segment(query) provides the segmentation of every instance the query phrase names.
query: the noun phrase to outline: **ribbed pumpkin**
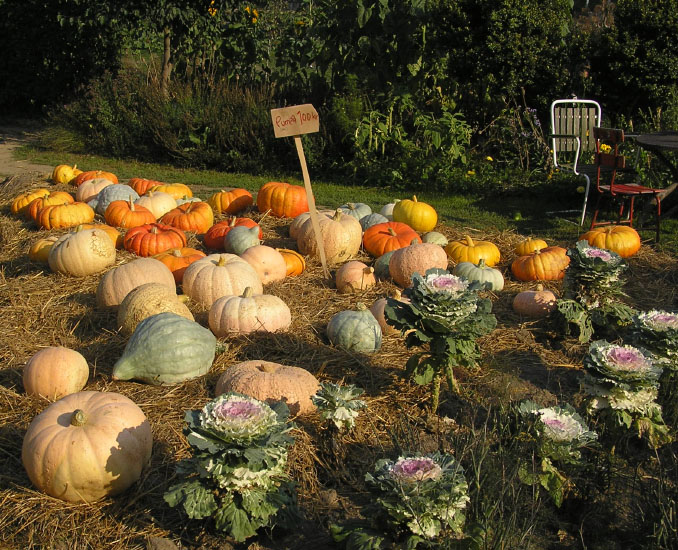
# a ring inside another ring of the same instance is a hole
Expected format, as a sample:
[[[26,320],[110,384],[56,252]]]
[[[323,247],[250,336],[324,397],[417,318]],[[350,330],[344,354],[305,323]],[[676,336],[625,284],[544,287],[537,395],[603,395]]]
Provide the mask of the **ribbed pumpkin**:
[[[184,317],[170,312],[164,312],[147,317],[137,325],[121,356],[114,365],[112,375],[113,380],[138,380],[155,385],[169,385],[178,383],[204,375],[209,371],[216,353],[216,338],[211,331]]]
[[[152,449],[152,434],[150,425],[142,410],[126,396],[110,392],[83,391],[68,395],[50,405],[31,422],[24,437],[21,456],[22,462],[31,481],[39,490],[51,496],[68,502],[89,503],[123,492],[140,478],[143,468],[149,463]]]
[[[32,356],[23,368],[23,385],[27,395],[41,396],[50,400],[55,401],[67,395],[78,392],[84,388],[89,378],[89,368],[86,360],[79,352],[62,346],[50,346],[40,350]]]
[[[362,229],[358,220],[337,210],[333,216],[319,215],[318,219],[326,258],[328,264],[342,263],[358,253],[362,240]],[[300,253],[318,258],[319,253],[310,217],[299,228],[297,236],[297,245]]]
[[[47,264],[49,252],[59,237],[58,235],[50,235],[43,238],[39,239],[30,246],[28,254],[30,260]]]
[[[77,165],[70,166],[66,164],[60,164],[55,167],[51,175],[51,179],[54,183],[61,184],[66,184],[77,175],[83,171],[77,170]]]
[[[132,334],[139,323],[143,320],[158,313],[169,312],[179,315],[193,321],[194,317],[186,304],[188,297],[176,295],[176,290],[155,282],[149,282],[141,285],[131,290],[120,304],[117,314],[118,327],[122,333],[128,335]]]
[[[363,246],[367,252],[373,256],[378,257],[387,252],[408,246],[413,243],[418,243],[422,242],[418,234],[411,227],[404,223],[398,222],[387,222],[374,225],[365,230],[363,237]]]
[[[166,185],[166,183],[160,181],[138,177],[129,178],[128,185],[134,189],[140,196],[145,194],[154,187],[159,186]]]
[[[558,280],[563,278],[565,271],[570,263],[570,259],[566,253],[566,249],[558,246],[553,246],[538,250],[529,255],[521,256],[514,260],[511,266],[511,270],[514,277],[521,281],[548,280]]]
[[[223,296],[217,299],[210,307],[208,319],[209,326],[213,333],[219,338],[235,333],[246,334],[253,332],[273,332],[287,329],[291,323],[291,311],[285,302],[277,296],[264,294],[253,294],[252,289],[248,286],[241,296]]]
[[[549,290],[545,290],[541,284],[536,286],[536,290],[527,290],[520,292],[515,296],[512,304],[515,312],[526,317],[535,318],[542,318],[547,316],[557,308],[557,299],[553,292]]]
[[[263,288],[260,278],[252,266],[240,257],[232,254],[212,254],[189,265],[184,273],[182,285],[183,292],[195,301],[204,305],[211,306],[218,298],[228,295],[241,295],[247,287],[251,287],[254,294],[263,294]]]
[[[41,188],[39,189],[28,191],[20,194],[14,198],[10,207],[10,210],[12,214],[18,217],[25,217],[26,210],[32,201],[39,198],[43,198],[49,196],[50,192],[48,189]]]
[[[40,210],[48,206],[64,204],[71,204],[75,202],[73,196],[66,192],[62,191],[52,191],[48,196],[35,199],[29,204],[24,213],[24,218],[36,221],[38,217]]]
[[[469,262],[461,262],[455,266],[452,273],[469,281],[474,281],[480,283],[485,289],[497,292],[504,288],[504,279],[502,273],[497,269],[486,266],[482,259],[476,264]]]
[[[127,200],[117,200],[111,202],[105,212],[104,216],[107,224],[117,227],[129,229],[147,224],[151,224],[155,222],[156,218],[148,209],[143,206],[135,204],[134,200],[131,199]]]
[[[371,312],[362,303],[358,303],[355,311],[349,310],[338,312],[332,316],[327,326],[327,334],[329,341],[335,346],[350,351],[370,353],[380,350],[382,339],[382,333],[380,325]]]
[[[289,236],[294,239],[298,237],[299,230],[304,223],[310,218],[310,212],[303,212],[294,218],[291,223],[289,227]],[[326,215],[333,216],[337,210],[325,210],[318,210],[317,212],[319,217]]]
[[[210,205],[205,202],[202,201],[183,204],[163,215],[160,220],[163,223],[187,231],[195,232],[197,234],[204,234],[214,223],[214,214]]]
[[[351,216],[359,220],[364,217],[370,215],[372,211],[371,207],[367,204],[358,202],[356,203],[351,202],[340,206],[338,208],[343,213]]]
[[[306,264],[303,256],[294,250],[288,249],[277,249],[284,259],[286,266],[286,276],[298,276],[305,270]]]
[[[114,182],[105,178],[95,178],[84,182],[76,189],[76,200],[82,202],[88,202],[93,199],[105,188],[111,185],[115,185]]]
[[[423,276],[428,269],[435,268],[446,269],[448,264],[448,258],[443,248],[437,245],[429,243],[418,243],[394,251],[389,262],[389,273],[395,282],[405,288],[410,286],[412,282],[412,276],[416,272]]]
[[[436,244],[443,247],[448,246],[449,242],[446,236],[439,232],[435,231],[430,231],[426,233],[421,237],[422,242]]]
[[[251,247],[259,245],[261,241],[259,235],[260,230],[259,226],[249,227],[242,225],[231,228],[225,235],[223,243],[223,248],[225,252],[240,255],[242,254]]]
[[[77,187],[81,185],[85,182],[94,179],[102,178],[107,179],[111,181],[115,184],[120,183],[116,175],[110,172],[101,170],[91,170],[82,172],[69,181],[70,184]]]
[[[343,264],[336,272],[335,276],[336,288],[341,293],[352,293],[366,290],[372,287],[377,283],[374,274],[374,268],[368,266],[362,262],[353,260]]]
[[[153,258],[137,258],[125,264],[120,265],[106,272],[100,280],[97,288],[96,297],[98,306],[102,308],[116,308],[131,290],[148,282],[156,282],[164,285],[176,292],[176,284],[170,270],[161,262]]]
[[[218,378],[215,390],[215,395],[232,392],[240,393],[271,404],[282,400],[288,407],[292,415],[310,413],[316,410],[311,398],[316,394],[320,387],[318,380],[309,372],[302,368],[259,360],[252,360],[232,365]]]
[[[103,217],[108,207],[113,201],[126,200],[136,201],[139,197],[138,193],[128,185],[124,184],[107,186],[98,193],[96,197],[89,202],[95,204],[95,212]]]
[[[416,196],[413,196],[411,200],[407,199],[397,202],[393,209],[393,221],[405,223],[411,227],[416,231],[423,232],[431,231],[437,225],[437,213],[431,205],[418,201]]]
[[[627,258],[632,256],[640,249],[641,245],[640,237],[636,230],[631,227],[622,225],[596,227],[580,236],[578,240],[585,240],[592,246],[612,251],[616,253],[623,258]]]
[[[389,221],[386,217],[378,213],[372,213],[359,219],[359,221],[363,230],[364,231],[373,226],[378,224],[385,223]]]
[[[477,263],[482,259],[488,267],[492,267],[500,261],[500,252],[498,248],[495,244],[488,241],[475,241],[468,235],[462,240],[451,242],[444,248],[449,258],[456,263],[466,262]]]
[[[159,185],[153,186],[146,191],[163,192],[170,194],[177,202],[179,204],[180,199],[189,198],[189,199],[193,197],[193,192],[186,184],[176,182],[178,183],[164,183]]]
[[[109,237],[114,244],[117,249],[120,249],[123,245],[123,237],[121,233],[115,228],[106,224],[96,223],[90,224],[81,224],[76,226],[75,230],[88,229],[99,229],[104,231]]]
[[[103,231],[99,229],[84,229],[79,231],[64,234],[55,242],[48,254],[48,263],[52,271],[72,276],[81,277],[101,272],[115,263],[116,255],[116,249],[109,236]]]
[[[262,284],[281,281],[286,277],[287,271],[287,265],[283,257],[277,249],[264,245],[257,245],[250,247],[239,256],[250,264],[258,274]]]
[[[260,212],[266,212],[270,210],[271,215],[278,217],[284,217],[293,218],[309,209],[305,188],[297,185],[291,185],[285,182],[268,182],[259,189],[257,196],[257,207]]]
[[[180,248],[173,248],[156,255],[154,257],[166,265],[172,273],[177,284],[181,284],[185,270],[192,263],[207,256],[200,250],[189,247],[184,247]]]
[[[521,242],[516,245],[515,251],[518,256],[528,255],[538,250],[549,247],[548,245],[544,240],[530,237],[521,241]]]
[[[142,195],[135,202],[135,204],[143,206],[152,212],[156,220],[162,217],[163,215],[177,207],[176,199],[167,193],[149,191],[146,195]]]
[[[224,250],[224,239],[227,233],[234,227],[240,226],[251,227],[257,227],[258,225],[252,218],[237,218],[234,216],[226,220],[224,220],[216,223],[207,230],[203,237],[205,246],[214,250]],[[259,226],[258,238],[263,239],[263,231]]]
[[[53,229],[74,227],[83,224],[92,222],[95,216],[94,210],[88,204],[79,202],[73,202],[48,206],[40,210],[37,217],[36,222],[39,227],[45,229]]]
[[[248,190],[241,188],[235,188],[233,189],[223,189],[218,192],[211,195],[208,199],[208,203],[216,214],[223,215],[234,215],[244,210],[253,204],[253,199],[252,195]]]
[[[184,248],[187,244],[187,238],[183,231],[177,228],[167,225],[159,223],[150,223],[130,229],[126,234],[123,241],[123,245],[125,249],[139,256],[146,257],[153,256],[174,248]]]

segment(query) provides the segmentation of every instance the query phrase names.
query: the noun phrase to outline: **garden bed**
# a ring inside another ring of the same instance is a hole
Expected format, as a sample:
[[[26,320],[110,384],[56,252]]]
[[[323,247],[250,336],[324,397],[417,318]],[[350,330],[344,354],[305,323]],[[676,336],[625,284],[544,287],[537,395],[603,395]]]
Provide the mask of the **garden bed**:
[[[525,237],[512,232],[486,234],[469,228],[440,225],[435,229],[454,240],[467,234],[495,242],[502,252],[501,268],[507,279],[503,292],[489,294],[499,326],[480,342],[483,355],[478,372],[457,372],[464,394],[461,399],[443,391],[439,415],[429,414],[429,390],[402,379],[409,353],[398,336],[385,336],[381,350],[373,355],[354,354],[330,347],[324,330],[333,313],[377,300],[396,287],[390,282],[379,281],[375,287],[356,295],[341,295],[324,279],[319,263],[310,260],[304,274],[267,286],[267,292],[281,297],[292,310],[292,325],[288,332],[227,338],[228,350],[218,354],[208,375],[172,387],[111,380],[112,367],[123,351],[127,339],[116,331],[116,313],[97,308],[95,293],[101,275],[73,279],[51,272],[47,266],[28,260],[28,247],[47,232],[11,215],[9,207],[14,196],[33,187],[59,188],[50,182],[10,177],[0,188],[0,336],[0,452],[0,546],[13,549],[50,548],[146,548],[150,537],[167,537],[183,548],[227,548],[226,539],[214,532],[209,522],[190,521],[163,502],[163,493],[174,480],[176,460],[189,456],[189,447],[181,431],[185,411],[202,407],[214,394],[216,379],[232,364],[252,358],[304,367],[320,379],[363,387],[367,410],[358,417],[356,429],[346,435],[339,450],[331,448],[318,415],[297,418],[289,469],[296,483],[303,520],[295,533],[275,531],[271,540],[264,534],[243,548],[331,548],[329,524],[360,516],[360,507],[369,500],[363,477],[381,457],[393,458],[404,449],[425,453],[439,449],[457,455],[469,472],[475,459],[473,442],[484,424],[489,442],[493,437],[492,412],[528,398],[546,406],[562,402],[577,404],[581,361],[587,347],[572,339],[560,338],[547,321],[526,321],[512,311],[514,294],[535,284],[511,281],[509,265],[515,256],[512,248]],[[78,350],[92,368],[86,389],[123,393],[140,406],[151,423],[154,440],[151,464],[137,484],[120,496],[92,504],[71,504],[46,496],[32,486],[21,463],[21,442],[30,422],[49,402],[23,393],[22,366],[40,348],[57,344]],[[626,290],[629,304],[639,310],[675,308],[678,260],[644,246],[629,262]],[[589,521],[576,525],[577,509],[545,512],[546,503],[536,513],[526,488],[519,508],[535,512],[533,529],[514,518],[514,530],[525,532],[526,548],[572,548],[580,528],[591,536],[598,527]],[[616,484],[597,506],[612,530],[619,526],[619,537],[636,535],[642,520],[630,502],[645,489],[639,484]],[[266,217],[262,221],[265,245],[296,249],[286,230],[290,221]],[[191,302],[190,307],[198,322],[206,326],[206,309]],[[134,257],[119,250],[116,266]],[[488,468],[502,464],[495,456],[487,461]],[[203,248],[194,235],[187,245]],[[561,283],[544,284],[557,293]],[[247,214],[258,221],[262,216],[253,210]],[[478,501],[470,506],[476,515],[480,511]],[[567,247],[574,243],[550,243]]]

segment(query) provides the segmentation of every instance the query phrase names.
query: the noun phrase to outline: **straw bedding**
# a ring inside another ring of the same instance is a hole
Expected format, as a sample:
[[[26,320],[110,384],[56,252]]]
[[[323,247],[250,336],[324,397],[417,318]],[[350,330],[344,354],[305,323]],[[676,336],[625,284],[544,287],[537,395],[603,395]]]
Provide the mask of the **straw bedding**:
[[[321,548],[329,545],[328,523],[358,514],[358,507],[367,498],[362,478],[376,460],[392,452],[396,435],[416,446],[423,452],[446,447],[445,433],[457,424],[443,416],[454,412],[454,399],[443,391],[440,417],[428,415],[429,393],[401,377],[408,353],[398,336],[386,336],[381,351],[372,356],[352,354],[331,348],[324,333],[327,322],[336,311],[353,308],[359,300],[368,305],[394,287],[386,281],[359,295],[341,295],[323,278],[321,266],[312,260],[302,275],[268,286],[266,291],[280,297],[291,307],[293,323],[288,332],[228,338],[228,349],[217,356],[209,375],[172,387],[111,380],[111,369],[127,342],[116,330],[115,312],[98,310],[94,296],[100,275],[81,278],[65,277],[27,259],[28,246],[48,233],[10,214],[11,200],[21,192],[38,187],[58,188],[49,182],[14,177],[0,184],[0,479],[0,548],[27,550],[33,548],[145,549],[153,537],[168,538],[183,548],[229,548],[227,541],[213,532],[209,523],[192,522],[164,503],[162,496],[174,477],[174,462],[190,454],[181,430],[185,410],[200,408],[212,397],[217,377],[232,364],[249,359],[261,359],[304,367],[320,379],[357,385],[364,388],[369,413],[360,415],[356,429],[344,438],[341,457],[328,452],[327,433],[316,415],[296,419],[295,441],[290,462],[304,519],[295,533],[279,533],[274,542],[263,534],[250,548]],[[151,422],[154,438],[152,462],[140,481],[123,495],[92,504],[69,504],[42,494],[31,485],[20,461],[22,438],[32,418],[49,404],[46,400],[25,395],[22,386],[22,366],[40,348],[56,344],[81,352],[92,368],[86,390],[115,391],[128,396],[141,407]],[[576,391],[576,375],[585,348],[568,339],[553,345],[543,322],[525,322],[510,309],[514,293],[532,286],[507,279],[504,291],[492,295],[499,328],[482,340],[483,360],[479,372],[458,374],[470,398],[489,403],[513,401],[529,397],[549,405]],[[627,291],[632,305],[641,309],[674,306],[678,268],[676,260],[645,247],[629,263]],[[295,243],[286,235],[289,221],[266,217],[261,221],[266,245],[295,249]],[[502,253],[501,269],[507,274],[515,244],[524,237],[513,232],[473,235],[496,242]],[[462,238],[465,231],[442,225],[436,229],[451,239]],[[197,320],[206,326],[206,309],[190,303]],[[118,251],[118,264],[127,261],[133,256]],[[194,236],[188,246],[203,247]],[[545,285],[557,292],[560,283]],[[262,216],[254,211],[247,214],[258,220]]]

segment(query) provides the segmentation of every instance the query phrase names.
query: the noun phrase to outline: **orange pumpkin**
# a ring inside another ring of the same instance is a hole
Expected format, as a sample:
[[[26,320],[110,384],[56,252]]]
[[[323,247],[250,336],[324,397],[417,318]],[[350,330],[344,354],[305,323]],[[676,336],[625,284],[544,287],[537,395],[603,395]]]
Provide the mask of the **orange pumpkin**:
[[[521,241],[521,242],[516,245],[515,250],[516,254],[520,256],[531,254],[533,252],[548,247],[548,244],[543,240],[530,237]]]
[[[35,199],[30,203],[24,213],[25,218],[36,221],[39,211],[46,206],[69,203],[75,202],[73,196],[66,192],[62,191],[52,191],[48,196]]]
[[[406,224],[401,222],[386,222],[373,225],[364,231],[363,238],[363,246],[368,253],[375,257],[382,256],[384,253],[404,247],[414,243],[422,243],[421,239],[416,231]]]
[[[139,256],[146,257],[153,256],[174,248],[182,248],[186,246],[187,240],[183,231],[174,227],[158,223],[152,223],[132,228],[127,232],[124,238],[123,243],[124,248],[130,252]]]
[[[181,283],[183,279],[183,275],[187,267],[192,263],[206,256],[205,252],[189,247],[184,247],[180,248],[174,248],[153,256],[167,266],[172,273],[177,284]]]
[[[95,214],[94,210],[86,203],[78,202],[74,202],[48,206],[40,210],[36,219],[38,226],[45,229],[52,229],[74,227],[85,223],[89,223],[93,221]]]
[[[159,222],[187,231],[191,231],[200,234],[204,234],[214,223],[214,214],[211,207],[208,203],[200,201],[201,202],[191,202],[185,203],[170,211],[163,215]]]
[[[255,221],[250,218],[237,218],[234,216],[226,220],[218,222],[209,228],[203,237],[205,246],[211,249],[218,250],[224,250],[224,239],[226,235],[232,228],[237,226],[254,227],[258,225]],[[261,228],[259,228],[259,239],[263,239],[263,232]]]
[[[65,164],[61,164],[56,166],[53,170],[51,177],[52,181],[58,184],[66,184],[72,179],[79,174],[82,173],[82,170],[77,169],[77,165],[70,166]]]
[[[210,196],[207,202],[212,208],[215,213],[220,214],[237,214],[253,204],[253,199],[252,195],[248,190],[241,188],[234,188],[236,189],[224,190],[224,189]]]
[[[511,265],[511,270],[515,278],[521,281],[550,280],[557,280],[562,279],[567,268],[570,262],[566,249],[558,246],[553,246],[535,251],[531,254],[518,257]]]
[[[29,249],[28,255],[30,260],[42,263],[47,263],[49,254],[50,251],[59,237],[58,235],[51,235],[40,239],[33,243]]]
[[[265,212],[270,210],[271,214],[276,217],[288,217],[293,218],[304,212],[309,210],[305,188],[301,186],[293,185],[283,182],[268,182],[261,187],[257,195],[257,207],[260,212]]]
[[[641,243],[640,237],[636,230],[631,227],[622,225],[614,225],[612,226],[596,227],[580,236],[578,240],[586,240],[591,246],[612,251],[616,253],[623,258],[627,258],[632,256],[640,249]]]
[[[127,228],[131,228],[146,224],[154,223],[156,219],[152,212],[143,206],[135,204],[131,198],[128,200],[116,200],[111,202],[106,209],[104,216],[107,223],[116,227]]]
[[[286,272],[286,276],[297,276],[304,272],[306,266],[304,257],[297,251],[289,249],[277,249],[283,257],[285,261],[287,271]]]
[[[115,184],[119,183],[117,176],[111,172],[99,170],[91,170],[82,172],[73,178],[70,182],[74,186],[78,187],[84,182],[92,179],[103,178],[111,181]]]
[[[184,198],[188,198],[193,197],[192,190],[186,185],[182,183],[163,183],[165,184],[156,185],[151,187],[147,190],[164,192],[171,195],[177,200]]]
[[[11,213],[17,216],[25,216],[25,212],[32,201],[38,198],[43,198],[49,196],[50,192],[48,189],[40,188],[42,189],[33,190],[20,194],[14,198],[10,208]]]
[[[143,195],[152,188],[156,186],[162,186],[167,184],[163,182],[155,180],[142,178],[138,177],[133,177],[128,181],[128,185],[134,189],[140,196]]]

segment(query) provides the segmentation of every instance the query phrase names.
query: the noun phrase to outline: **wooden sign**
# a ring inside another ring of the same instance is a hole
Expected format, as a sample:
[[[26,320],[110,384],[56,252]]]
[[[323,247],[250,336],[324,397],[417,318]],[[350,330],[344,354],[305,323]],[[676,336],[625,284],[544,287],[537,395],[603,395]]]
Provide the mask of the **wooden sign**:
[[[330,274],[327,264],[323,240],[318,219],[318,215],[300,135],[319,131],[319,119],[316,109],[310,104],[306,104],[270,110],[276,138],[285,137],[294,137],[295,143],[301,166],[306,192],[310,218],[325,278],[330,279]]]
[[[290,137],[319,131],[319,117],[317,112],[311,104],[305,104],[270,110],[276,139],[277,138],[284,137]]]

